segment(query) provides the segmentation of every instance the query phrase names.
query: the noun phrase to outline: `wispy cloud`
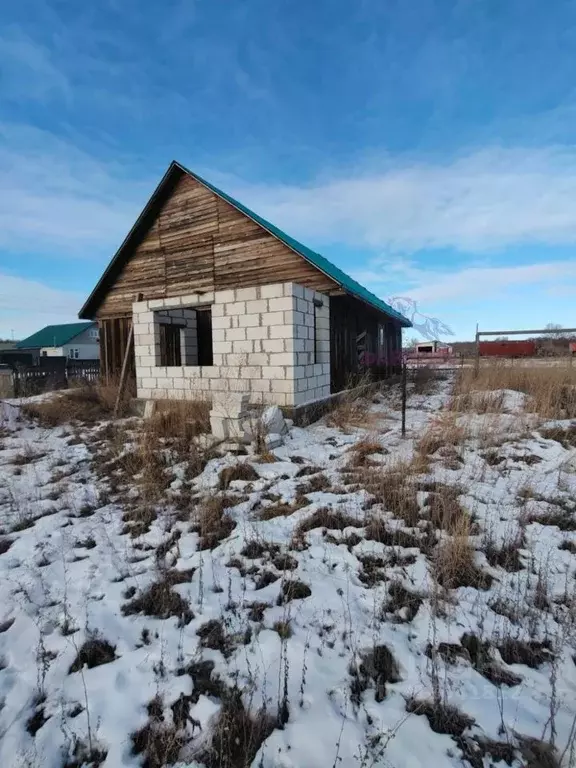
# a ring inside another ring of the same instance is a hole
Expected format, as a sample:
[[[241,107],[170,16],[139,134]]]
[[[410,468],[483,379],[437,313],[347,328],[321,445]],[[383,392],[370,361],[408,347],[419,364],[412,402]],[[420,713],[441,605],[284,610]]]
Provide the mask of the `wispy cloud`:
[[[24,338],[45,325],[69,322],[74,322],[77,318],[77,312],[85,297],[76,292],[56,289],[50,287],[38,281],[30,280],[7,274],[0,273],[0,338],[10,338],[13,332],[16,338]]]
[[[48,255],[56,249],[61,255],[72,254],[77,258],[88,258],[95,253],[118,244],[129,228],[154,185],[154,179],[139,182],[130,171],[129,164],[105,162],[76,147],[73,143],[56,137],[47,132],[25,126],[0,124],[0,195],[2,202],[0,209],[0,247],[12,251],[34,247]]]
[[[236,193],[265,215],[304,238],[310,238],[319,243],[339,242],[392,252],[413,252],[425,248],[453,247],[464,251],[481,252],[513,244],[534,243],[560,244],[576,242],[576,219],[573,202],[576,195],[576,151],[571,147],[553,147],[541,149],[505,148],[496,147],[475,151],[447,162],[389,161],[385,169],[376,173],[365,173],[336,178],[332,181],[304,186],[249,186],[232,180]]]
[[[0,69],[2,76],[0,80],[0,94],[3,99],[15,99],[19,100],[23,98],[45,102],[53,98],[69,100],[71,96],[71,87],[68,78],[56,65],[49,49],[29,36],[19,27],[11,25],[2,30],[0,34]]]

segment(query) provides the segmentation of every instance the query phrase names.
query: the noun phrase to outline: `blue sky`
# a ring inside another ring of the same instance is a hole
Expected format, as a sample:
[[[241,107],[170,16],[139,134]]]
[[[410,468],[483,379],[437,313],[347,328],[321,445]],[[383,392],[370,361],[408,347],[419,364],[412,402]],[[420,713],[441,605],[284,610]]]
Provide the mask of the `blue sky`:
[[[384,298],[411,296],[422,312],[442,319],[460,340],[472,336],[477,321],[483,329],[538,327],[550,322],[576,326],[576,168],[575,123],[576,3],[534,0],[359,0],[355,2],[284,0],[166,0],[162,4],[131,0],[101,0],[95,3],[29,1],[3,5],[0,44],[0,336],[25,335],[48,323],[75,320],[76,313],[171,160],[177,158],[332,260]]]

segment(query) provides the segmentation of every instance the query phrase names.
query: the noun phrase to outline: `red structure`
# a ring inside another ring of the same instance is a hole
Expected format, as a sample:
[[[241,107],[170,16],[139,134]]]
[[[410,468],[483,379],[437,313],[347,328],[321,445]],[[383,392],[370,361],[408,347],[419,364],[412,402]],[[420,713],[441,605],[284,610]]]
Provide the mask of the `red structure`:
[[[522,341],[479,341],[479,354],[483,357],[487,357],[491,356],[512,358],[517,357],[528,357],[536,355],[536,343],[533,341]]]

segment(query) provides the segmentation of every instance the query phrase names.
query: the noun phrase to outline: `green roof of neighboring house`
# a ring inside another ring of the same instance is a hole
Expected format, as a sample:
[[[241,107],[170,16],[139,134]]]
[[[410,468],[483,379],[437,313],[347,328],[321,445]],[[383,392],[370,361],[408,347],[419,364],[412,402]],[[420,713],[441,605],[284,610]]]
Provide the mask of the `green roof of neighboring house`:
[[[96,324],[92,322],[80,322],[76,323],[57,325],[49,325],[25,339],[17,343],[16,348],[23,349],[47,347],[61,347],[91,327]]]
[[[204,179],[177,162],[173,161],[142,212],[79,313],[80,318],[94,317],[97,308],[106,290],[119,272],[123,265],[124,254],[133,240],[142,236],[151,223],[151,218],[159,208],[167,191],[177,175],[183,173],[187,174],[254,221],[338,284],[345,291],[398,321],[404,327],[411,327],[412,323],[404,316],[322,256],[293,238],[239,202]]]

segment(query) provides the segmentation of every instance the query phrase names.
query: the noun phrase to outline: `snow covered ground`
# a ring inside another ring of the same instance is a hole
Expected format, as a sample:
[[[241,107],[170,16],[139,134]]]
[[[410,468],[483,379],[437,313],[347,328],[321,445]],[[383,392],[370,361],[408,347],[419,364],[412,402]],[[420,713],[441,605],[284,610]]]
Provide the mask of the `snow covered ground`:
[[[525,411],[521,393],[499,393],[497,412],[448,411],[451,380],[439,382],[432,393],[409,396],[406,439],[400,436],[399,392],[386,391],[368,403],[364,426],[341,429],[322,422],[305,429],[292,427],[284,445],[265,457],[224,455],[199,463],[197,454],[176,453],[162,441],[142,447],[138,418],[114,425],[39,427],[12,402],[0,407],[0,766],[48,767],[170,765],[242,768],[330,768],[340,766],[425,766],[569,765],[576,712],[576,453],[573,422],[546,422]]]

